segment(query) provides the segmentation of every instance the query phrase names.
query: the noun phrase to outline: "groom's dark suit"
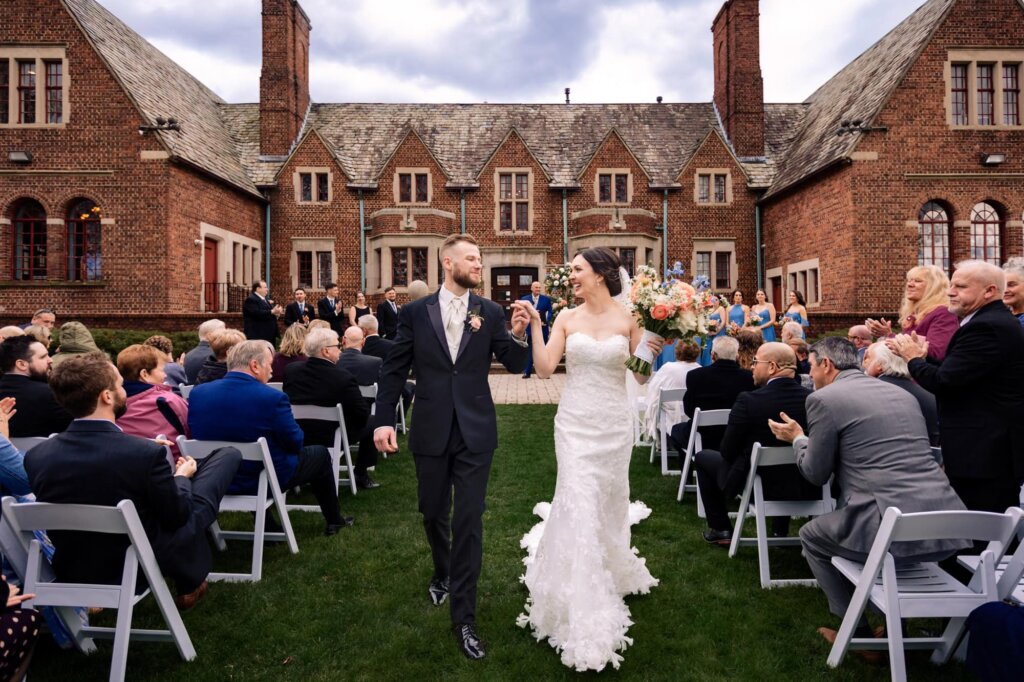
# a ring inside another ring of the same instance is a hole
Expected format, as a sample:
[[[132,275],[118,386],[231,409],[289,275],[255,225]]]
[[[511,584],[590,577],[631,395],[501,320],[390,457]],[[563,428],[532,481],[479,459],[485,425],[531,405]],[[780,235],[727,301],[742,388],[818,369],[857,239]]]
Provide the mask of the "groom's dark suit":
[[[483,319],[477,332],[466,323],[454,364],[451,358],[443,321],[444,313],[439,302],[440,291],[401,307],[396,340],[381,370],[373,428],[394,425],[395,408],[412,367],[417,378],[417,397],[409,443],[417,470],[420,509],[432,553],[436,578],[450,577],[451,616],[454,624],[475,623],[476,586],[482,559],[482,515],[490,465],[497,442],[497,423],[487,377],[493,355],[512,373],[523,372],[529,350],[513,341],[506,329],[504,312],[498,304],[470,293],[467,310]],[[452,488],[457,503],[452,511]]]

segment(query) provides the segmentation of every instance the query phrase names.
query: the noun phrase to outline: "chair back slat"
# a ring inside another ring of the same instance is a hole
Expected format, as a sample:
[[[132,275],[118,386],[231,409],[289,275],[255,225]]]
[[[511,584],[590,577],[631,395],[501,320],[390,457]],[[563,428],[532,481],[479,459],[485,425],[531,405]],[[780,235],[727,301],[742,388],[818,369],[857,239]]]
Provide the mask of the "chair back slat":
[[[365,398],[376,398],[378,387],[376,383],[366,386],[361,386],[359,387],[361,395]]]
[[[344,421],[338,405],[329,407],[309,405],[299,405],[291,404],[293,418],[297,420],[303,419],[308,420],[334,422]]]
[[[225,447],[233,447],[239,450],[243,460],[264,462],[269,459],[269,451],[265,438],[261,437],[257,441],[244,443],[238,442],[188,439],[184,436],[178,436],[177,443],[181,454],[196,459],[204,459],[218,449]]]
[[[13,437],[8,439],[14,447],[20,452],[25,453],[29,451],[36,446],[45,442],[56,434],[51,434],[51,436],[45,437]]]
[[[93,532],[109,534],[128,534],[128,527],[125,516],[128,510],[137,516],[134,504],[129,500],[124,500],[116,507],[77,504],[17,503],[14,498],[4,497],[3,517],[10,519],[14,527],[21,532],[28,532],[40,530]]]
[[[179,384],[178,389],[181,397],[187,401],[191,392],[195,385],[187,384]]]
[[[1015,531],[1024,513],[1020,508],[1013,508],[1005,514],[971,511],[944,511],[901,514],[892,533],[891,542],[906,541],[956,539],[967,539],[1001,543],[1003,547]]]
[[[661,407],[669,403],[682,401],[686,392],[686,388],[666,388],[660,390],[659,397],[659,408],[658,413],[661,414]]]
[[[283,392],[283,382],[268,382],[266,385],[271,388]]]
[[[700,410],[699,415],[699,424],[697,419],[698,415],[695,413],[693,429],[697,429],[712,426],[724,426],[728,424],[730,409],[718,409],[714,410]]]
[[[796,463],[796,454],[792,446],[786,446],[768,447],[762,446],[756,450],[756,458],[753,465],[756,467],[778,466]]]

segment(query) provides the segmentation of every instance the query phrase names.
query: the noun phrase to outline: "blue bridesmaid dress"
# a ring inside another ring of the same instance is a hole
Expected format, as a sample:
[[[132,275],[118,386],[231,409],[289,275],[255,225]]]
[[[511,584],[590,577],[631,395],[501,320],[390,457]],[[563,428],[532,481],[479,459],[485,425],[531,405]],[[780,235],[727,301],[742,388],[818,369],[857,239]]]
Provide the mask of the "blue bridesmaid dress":
[[[799,312],[786,312],[784,316],[800,324],[802,328],[802,338],[806,339],[806,334],[805,330],[809,325],[809,321],[802,318]]]
[[[745,326],[746,320],[742,305],[734,304],[728,308],[728,317],[729,323],[738,325],[740,327]]]
[[[712,337],[705,337],[702,352],[698,363],[702,366],[709,366],[712,362],[711,357]],[[709,318],[718,322],[722,321],[721,320],[720,314],[717,312],[710,315]],[[719,336],[726,333],[726,327],[723,325],[721,329],[714,335]]]
[[[761,329],[764,342],[772,342],[776,341],[776,336],[774,324]],[[770,309],[766,307],[761,312],[757,313],[758,316],[761,320],[761,324],[765,324],[771,321],[770,316]]]

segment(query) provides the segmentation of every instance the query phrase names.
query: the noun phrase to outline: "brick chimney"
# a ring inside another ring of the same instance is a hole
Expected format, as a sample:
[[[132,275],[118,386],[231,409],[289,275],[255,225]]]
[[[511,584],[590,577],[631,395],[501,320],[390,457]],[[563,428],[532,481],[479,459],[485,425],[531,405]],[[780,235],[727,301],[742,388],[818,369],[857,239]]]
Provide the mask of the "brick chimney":
[[[759,0],[726,0],[712,24],[714,56],[714,101],[729,139],[738,157],[759,157],[764,155],[764,98],[759,56]]]
[[[260,155],[286,155],[299,132],[310,101],[309,92],[308,62],[310,21],[296,0],[262,0],[262,67],[260,81]]]

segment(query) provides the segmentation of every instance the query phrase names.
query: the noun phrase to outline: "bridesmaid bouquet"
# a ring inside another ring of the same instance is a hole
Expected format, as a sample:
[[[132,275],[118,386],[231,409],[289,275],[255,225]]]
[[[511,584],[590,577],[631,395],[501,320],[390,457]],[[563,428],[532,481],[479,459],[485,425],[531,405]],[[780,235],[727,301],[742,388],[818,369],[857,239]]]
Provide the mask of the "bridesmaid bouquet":
[[[627,368],[641,375],[650,376],[654,356],[646,342],[654,337],[659,337],[667,340],[690,339],[694,336],[708,334],[709,315],[720,306],[719,298],[707,288],[706,277],[697,277],[692,284],[676,278],[683,274],[681,263],[677,262],[672,269],[667,271],[665,280],[661,280],[654,269],[645,265],[639,266],[629,294],[629,305],[645,332],[634,354],[626,363]]]

